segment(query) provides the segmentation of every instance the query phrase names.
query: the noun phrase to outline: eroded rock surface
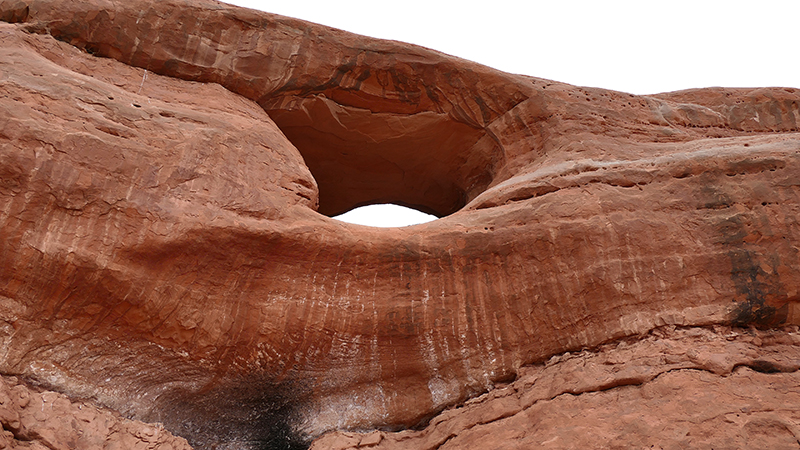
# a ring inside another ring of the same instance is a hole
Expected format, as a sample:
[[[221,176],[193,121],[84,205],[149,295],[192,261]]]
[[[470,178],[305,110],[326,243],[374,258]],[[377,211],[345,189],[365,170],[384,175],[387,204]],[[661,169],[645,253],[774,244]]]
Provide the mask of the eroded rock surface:
[[[731,325],[768,328],[800,323],[800,89],[708,89],[641,97],[508,74],[412,45],[369,39],[313,24],[206,1],[135,1],[1,0],[0,75],[0,370],[74,397],[85,398],[137,419],[161,423],[197,447],[303,446],[329,430],[409,428],[523,373],[526,367],[560,354],[646,334],[655,327]],[[400,229],[375,229],[342,223],[326,216],[364,204],[390,201],[444,215],[439,221]]]
[[[34,390],[20,383],[16,378],[0,377],[0,448],[42,450],[66,450],[70,449],[103,450],[191,450],[185,439],[173,436],[159,424],[147,424],[137,421],[127,420],[112,411],[103,410],[85,402],[71,400],[62,394],[54,392]]]
[[[339,432],[326,435],[313,443],[312,450],[387,449],[429,450],[463,449],[564,449],[587,448],[620,449],[640,448],[729,449],[754,448],[795,449],[800,441],[800,336],[797,329],[765,332],[717,327],[713,329],[663,327],[638,340],[625,340],[580,353],[556,355],[545,363],[524,368],[514,382],[471,400],[461,407],[444,411],[421,431],[353,433]]]

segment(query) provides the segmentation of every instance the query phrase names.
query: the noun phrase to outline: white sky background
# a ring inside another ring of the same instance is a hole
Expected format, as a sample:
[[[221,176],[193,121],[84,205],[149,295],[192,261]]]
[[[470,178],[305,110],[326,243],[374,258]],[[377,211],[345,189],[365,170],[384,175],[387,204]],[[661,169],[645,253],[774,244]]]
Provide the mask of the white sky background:
[[[716,86],[735,87],[779,86],[800,88],[800,0],[718,1],[714,0],[628,1],[601,0],[587,1],[551,0],[546,1],[340,0],[227,0],[232,4],[297,18],[368,36],[416,44],[503,70],[583,86],[599,87],[637,94],[648,94],[692,88]]]

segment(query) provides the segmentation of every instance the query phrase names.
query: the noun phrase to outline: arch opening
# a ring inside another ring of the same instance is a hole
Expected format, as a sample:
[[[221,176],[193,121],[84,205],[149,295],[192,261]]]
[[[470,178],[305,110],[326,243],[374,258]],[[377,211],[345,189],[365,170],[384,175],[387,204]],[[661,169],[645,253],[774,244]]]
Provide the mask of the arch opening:
[[[396,227],[402,227],[426,223],[438,219],[435,215],[428,214],[418,210],[394,204],[374,204],[355,208],[345,213],[332,217],[335,219],[345,222],[360,225],[385,228]]]
[[[402,205],[440,218],[457,211],[486,189],[492,181],[496,170],[504,161],[499,145],[483,128],[456,120],[448,114],[428,111],[409,114],[372,111],[368,109],[342,105],[321,94],[282,102],[276,107],[265,109],[284,134],[301,153],[319,188],[319,213],[334,217],[361,206],[379,204]]]

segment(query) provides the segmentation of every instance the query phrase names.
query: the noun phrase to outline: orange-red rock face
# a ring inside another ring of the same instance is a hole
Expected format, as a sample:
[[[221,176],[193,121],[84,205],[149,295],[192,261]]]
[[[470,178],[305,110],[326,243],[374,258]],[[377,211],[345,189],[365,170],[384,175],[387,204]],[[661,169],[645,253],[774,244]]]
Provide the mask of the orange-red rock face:
[[[411,45],[372,40],[304,22],[203,1],[127,2],[122,3],[6,0],[0,4],[0,82],[0,309],[3,320],[0,369],[74,396],[89,398],[140,420],[159,421],[200,448],[223,444],[242,447],[309,439],[331,430],[409,427],[517,375],[523,367],[561,353],[641,334],[663,325],[753,325],[766,328],[799,323],[800,90],[794,89],[707,89],[643,97],[507,74]],[[447,216],[425,225],[387,230],[345,224],[326,217],[362,204],[389,200]]]
[[[59,393],[33,391],[14,378],[0,378],[0,447],[6,449],[72,449],[191,450],[185,439],[173,436],[159,424],[151,425],[125,419],[113,412],[99,409],[86,402],[74,401]]]
[[[503,449],[648,448],[730,449],[749,448],[791,449],[797,446],[798,436],[800,361],[798,332],[741,330],[722,327],[677,329],[667,326],[632,341],[622,341],[602,346],[596,350],[555,356],[545,363],[521,369],[517,380],[470,401],[461,407],[444,411],[420,431],[354,433],[338,432],[327,434],[313,443],[312,450],[386,449],[403,450]]]

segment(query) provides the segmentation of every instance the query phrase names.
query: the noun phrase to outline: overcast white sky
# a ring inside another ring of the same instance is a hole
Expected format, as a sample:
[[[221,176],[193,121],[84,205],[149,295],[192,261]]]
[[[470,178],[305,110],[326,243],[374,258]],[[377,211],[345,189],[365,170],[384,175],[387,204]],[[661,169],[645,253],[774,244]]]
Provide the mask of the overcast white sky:
[[[552,0],[544,1],[477,1],[405,0],[401,1],[361,0],[228,0],[233,4],[298,18],[369,36],[413,43],[509,72],[530,75],[583,86],[592,86],[638,94],[649,94],[691,88],[715,86],[738,87],[778,86],[800,88],[800,0],[717,1],[685,0],[657,1],[648,0],[628,1],[601,0],[587,1]]]

